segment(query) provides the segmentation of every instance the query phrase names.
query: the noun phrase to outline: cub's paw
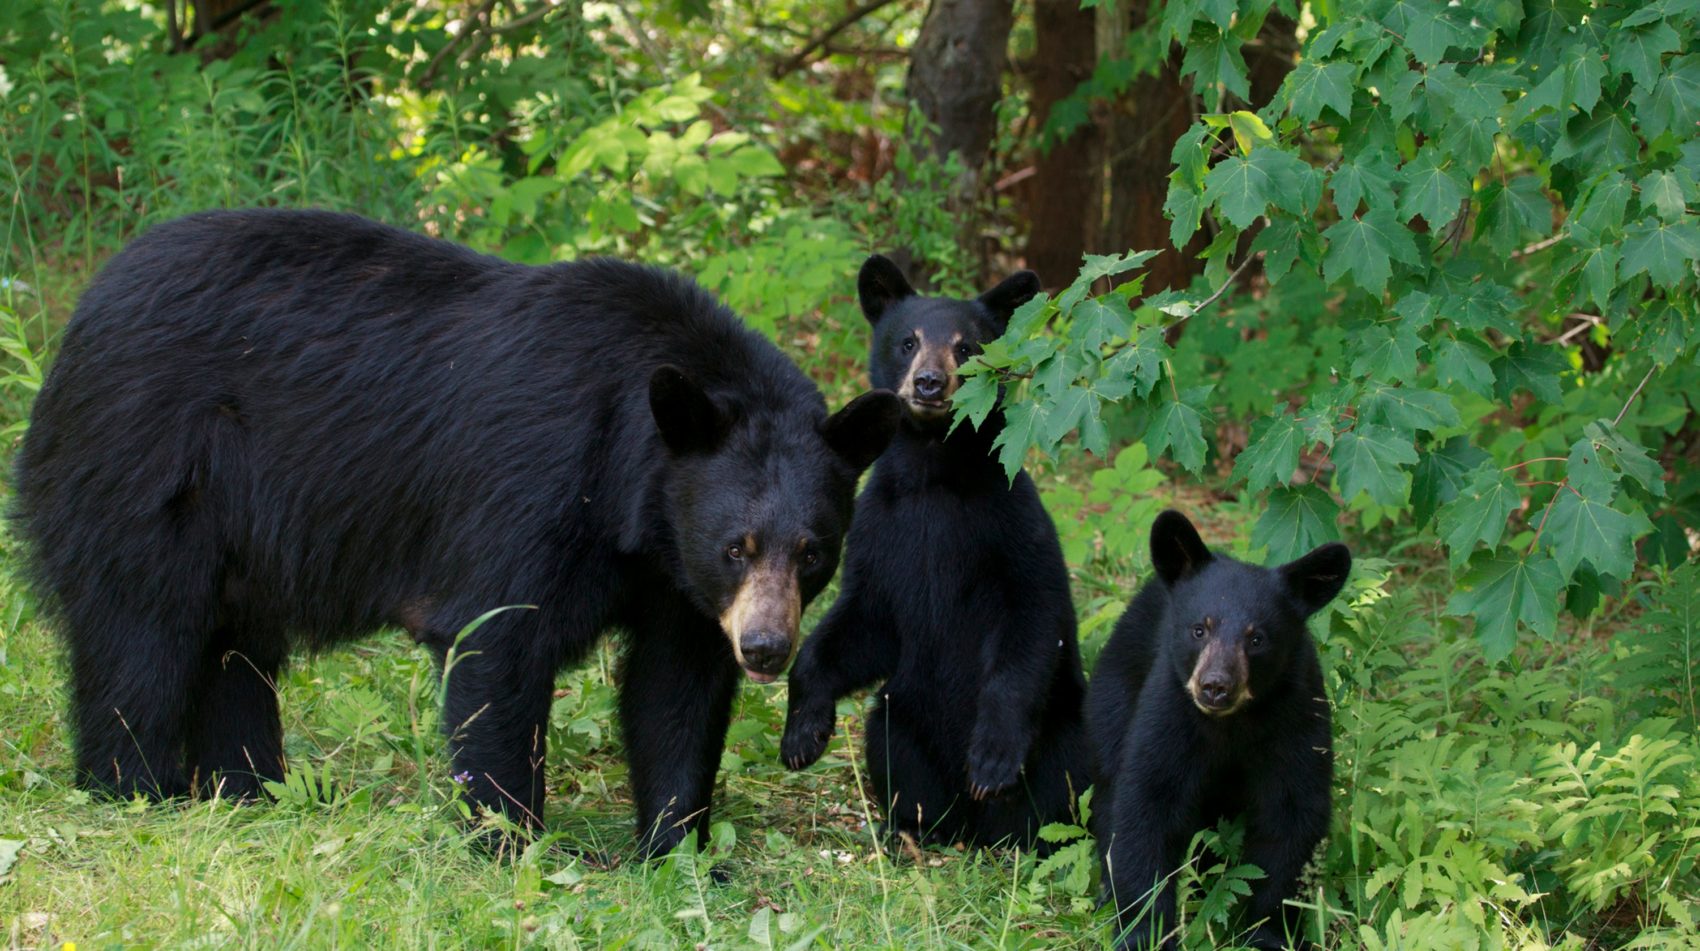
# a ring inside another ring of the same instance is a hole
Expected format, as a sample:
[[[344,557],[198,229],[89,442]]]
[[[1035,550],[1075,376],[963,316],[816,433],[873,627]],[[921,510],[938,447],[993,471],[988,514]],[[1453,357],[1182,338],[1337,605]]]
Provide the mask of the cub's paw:
[[[824,716],[812,715],[788,719],[781,745],[781,757],[788,769],[801,770],[816,762],[824,752],[834,731],[833,720],[830,713]]]
[[[1006,791],[1017,782],[1024,758],[1023,753],[1005,744],[985,741],[976,741],[970,750],[968,780],[973,799],[982,800],[994,797]]]

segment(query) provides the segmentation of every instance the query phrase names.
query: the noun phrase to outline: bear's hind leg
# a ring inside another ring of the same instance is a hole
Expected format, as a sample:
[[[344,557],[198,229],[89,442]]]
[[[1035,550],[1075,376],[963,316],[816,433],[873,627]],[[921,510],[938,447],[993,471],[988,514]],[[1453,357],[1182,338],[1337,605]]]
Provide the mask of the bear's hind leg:
[[[260,797],[264,782],[283,779],[282,730],[275,682],[284,660],[285,642],[280,632],[237,639],[222,631],[203,656],[199,684],[186,724],[186,766],[189,780],[204,794],[244,800]]]
[[[920,843],[952,844],[962,838],[969,827],[967,812],[972,806],[966,794],[966,772],[954,775],[934,759],[921,733],[910,724],[901,706],[884,697],[869,716],[866,732],[866,759],[868,774],[891,835],[908,835]]]
[[[79,785],[122,798],[140,793],[156,799],[185,795],[190,788],[182,764],[184,715],[189,706],[202,637],[171,633],[157,622],[139,620],[120,633],[112,618],[76,619],[68,619],[77,776]]]

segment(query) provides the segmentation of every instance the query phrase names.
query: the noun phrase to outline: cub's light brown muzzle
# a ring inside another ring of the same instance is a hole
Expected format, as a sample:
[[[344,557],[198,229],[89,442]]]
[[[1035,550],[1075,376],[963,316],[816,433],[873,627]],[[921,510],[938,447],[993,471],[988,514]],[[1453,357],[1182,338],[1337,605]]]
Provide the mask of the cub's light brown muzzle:
[[[1231,716],[1252,699],[1249,683],[1249,661],[1242,646],[1225,644],[1222,640],[1214,638],[1205,645],[1196,662],[1187,686],[1188,693],[1199,710],[1213,717]]]

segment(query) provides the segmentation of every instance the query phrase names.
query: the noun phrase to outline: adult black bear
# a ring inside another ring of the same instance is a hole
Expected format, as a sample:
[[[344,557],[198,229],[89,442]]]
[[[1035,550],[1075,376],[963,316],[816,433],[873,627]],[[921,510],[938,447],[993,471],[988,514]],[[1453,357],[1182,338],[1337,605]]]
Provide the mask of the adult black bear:
[[[84,295],[33,414],[17,467],[19,507],[38,583],[55,604],[69,649],[79,780],[119,794],[176,795],[197,787],[247,797],[283,769],[274,679],[292,645],[314,648],[397,623],[443,658],[461,627],[495,606],[532,605],[493,616],[456,647],[443,707],[455,765],[475,803],[532,826],[542,814],[544,745],[554,674],[583,656],[606,627],[627,632],[621,714],[643,852],[667,851],[691,829],[704,828],[740,666],[756,681],[771,681],[791,659],[801,609],[833,575],[859,472],[883,450],[902,410],[892,394],[866,394],[829,418],[818,389],[778,351],[684,277],[607,259],[527,268],[350,216],[319,212],[249,211],[200,214],[157,227],[116,256]]]
[[[1151,552],[1157,578],[1142,589],[1119,620],[1094,669],[1086,710],[1094,755],[1094,823],[1110,899],[1117,905],[1122,947],[1148,948],[1177,923],[1172,879],[1194,834],[1225,816],[1244,814],[1248,822],[1243,859],[1265,871],[1249,898],[1248,920],[1260,922],[1249,941],[1256,948],[1305,947],[1300,910],[1282,904],[1295,894],[1301,872],[1329,827],[1332,760],[1329,708],[1319,660],[1305,621],[1338,594],[1350,569],[1350,552],[1340,543],[1325,544],[1292,563],[1270,570],[1211,553],[1184,514],[1166,510],[1152,526]]]
[[[803,768],[821,756],[834,729],[835,698],[884,679],[866,735],[867,768],[893,830],[926,840],[1031,844],[1040,825],[1069,818],[1074,794],[1084,789],[1089,754],[1080,714],[1084,689],[1066,568],[1054,527],[1024,471],[1011,485],[991,449],[1003,420],[995,413],[980,427],[949,428],[958,366],[1003,332],[1013,310],[1039,291],[1032,272],[1019,272],[973,302],[917,296],[891,261],[877,255],[866,261],[858,281],[861,305],[874,330],[869,369],[875,386],[897,390],[909,412],[858,500],[839,598],[805,643],[789,680],[789,710],[781,752],[789,768]]]

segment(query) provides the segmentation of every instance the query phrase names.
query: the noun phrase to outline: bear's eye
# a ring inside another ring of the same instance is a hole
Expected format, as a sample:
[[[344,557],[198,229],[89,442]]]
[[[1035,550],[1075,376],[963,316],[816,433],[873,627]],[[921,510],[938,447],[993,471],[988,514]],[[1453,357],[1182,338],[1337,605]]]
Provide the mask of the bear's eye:
[[[959,361],[965,361],[972,356],[972,348],[966,344],[962,344],[957,347],[957,354]]]
[[[802,558],[803,565],[807,568],[813,568],[819,563],[820,559],[819,553],[813,549],[808,549],[803,553]]]
[[[1198,640],[1202,640],[1205,636],[1206,632],[1205,627],[1201,624],[1194,624],[1191,630],[1192,637]]]
[[[902,351],[906,354],[913,352],[917,345],[916,339],[912,336],[905,339],[902,344]]]
[[[1253,648],[1259,648],[1263,646],[1264,642],[1264,636],[1261,632],[1252,634],[1249,640],[1249,645]]]
[[[744,556],[744,551],[741,545],[735,543],[726,547],[726,556],[733,561],[741,561]]]

